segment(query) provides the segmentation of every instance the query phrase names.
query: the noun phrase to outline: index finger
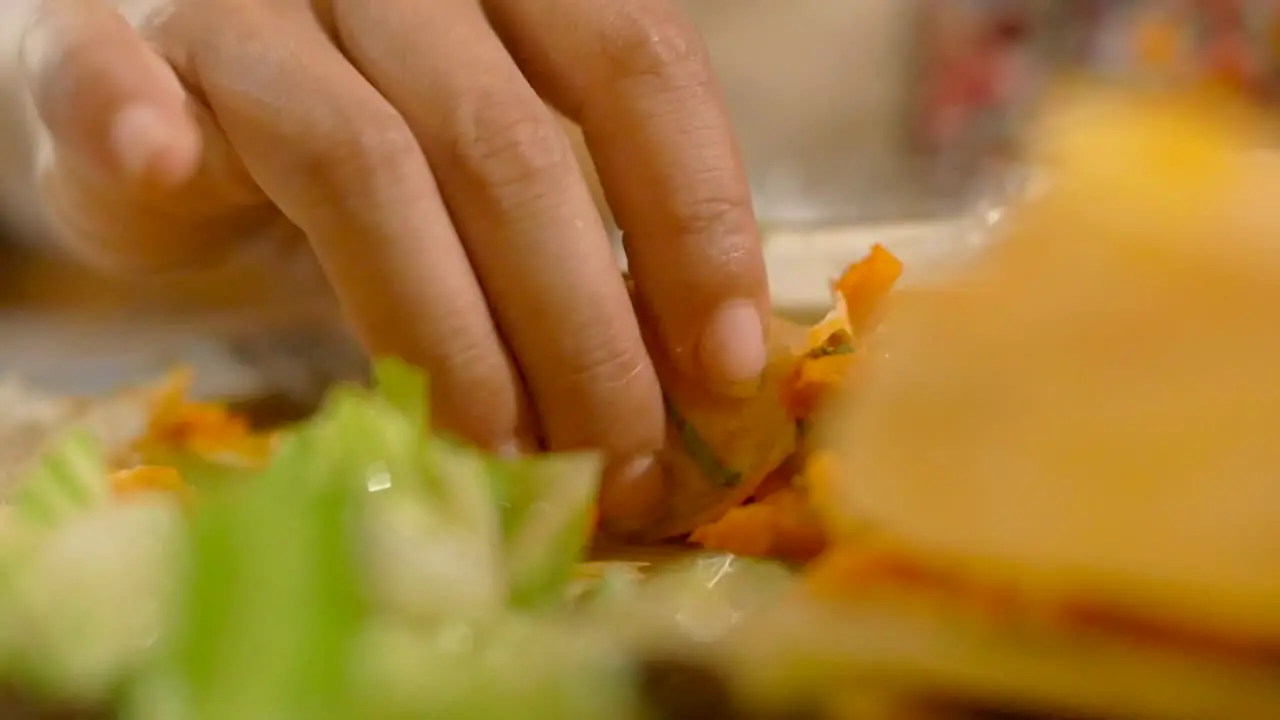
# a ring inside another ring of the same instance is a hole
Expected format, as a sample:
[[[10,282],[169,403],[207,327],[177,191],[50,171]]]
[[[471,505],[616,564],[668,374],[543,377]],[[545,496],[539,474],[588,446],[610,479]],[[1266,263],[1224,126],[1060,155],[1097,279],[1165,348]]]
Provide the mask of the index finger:
[[[702,43],[691,25],[667,2],[624,3],[595,0],[485,0],[491,21],[537,90],[582,127],[608,199],[621,229],[640,300],[655,318],[662,341],[679,372],[731,393],[754,389],[765,366],[769,303],[763,256],[746,176],[723,102]]]

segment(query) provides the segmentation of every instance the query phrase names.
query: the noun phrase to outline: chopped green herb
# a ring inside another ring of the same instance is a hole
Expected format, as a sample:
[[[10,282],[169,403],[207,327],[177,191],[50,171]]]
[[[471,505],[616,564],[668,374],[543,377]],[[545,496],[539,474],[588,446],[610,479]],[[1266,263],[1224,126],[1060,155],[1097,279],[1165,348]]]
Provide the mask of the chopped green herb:
[[[839,330],[828,336],[823,343],[811,349],[805,356],[810,359],[814,359],[836,355],[846,355],[854,353],[856,349],[853,339],[847,331]]]
[[[686,452],[695,462],[700,472],[721,487],[734,487],[742,481],[742,473],[724,465],[716,455],[714,451],[697,430],[674,407],[671,403],[667,401],[666,406],[668,419],[676,429],[682,445]]]

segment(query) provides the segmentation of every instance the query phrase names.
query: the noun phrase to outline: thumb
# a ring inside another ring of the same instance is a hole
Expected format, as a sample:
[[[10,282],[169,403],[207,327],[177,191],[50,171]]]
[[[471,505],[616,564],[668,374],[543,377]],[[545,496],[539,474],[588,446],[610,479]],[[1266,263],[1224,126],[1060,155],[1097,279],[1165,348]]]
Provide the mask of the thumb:
[[[147,43],[108,0],[41,0],[22,40],[23,76],[37,116],[38,171],[43,200],[66,246],[84,259],[113,270],[152,272],[174,270],[186,272],[219,264],[248,240],[276,227],[279,219],[217,127],[210,113],[191,97],[170,64]]]
[[[23,43],[23,71],[35,108],[61,162],[70,160],[107,181],[134,185],[177,186],[195,174],[200,160],[200,130],[186,109],[186,92],[171,67],[144,42],[120,14],[105,0],[42,0],[28,28]]]

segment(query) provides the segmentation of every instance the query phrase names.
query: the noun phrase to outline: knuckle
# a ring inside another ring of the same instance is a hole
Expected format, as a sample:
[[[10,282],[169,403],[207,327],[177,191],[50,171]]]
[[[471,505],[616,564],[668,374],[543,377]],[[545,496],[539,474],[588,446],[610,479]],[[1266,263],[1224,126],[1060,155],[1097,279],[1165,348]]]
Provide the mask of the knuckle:
[[[610,397],[626,392],[646,376],[645,371],[648,365],[648,357],[639,343],[626,342],[611,333],[597,334],[597,339],[582,347],[568,358],[565,364],[564,382],[586,389],[591,396]]]
[[[519,421],[522,392],[511,368],[501,354],[477,338],[452,341],[447,355],[437,359],[432,377],[433,403],[438,409],[438,421],[444,427],[470,441],[485,444],[508,440],[515,434]]]
[[[748,204],[727,194],[718,193],[707,197],[693,198],[677,204],[673,209],[676,235],[683,237],[742,237],[749,236],[752,223]]]
[[[672,9],[656,3],[623,3],[620,10],[613,16],[604,33],[604,55],[613,76],[622,78],[649,77],[681,84],[709,82],[711,73],[707,52],[699,36],[685,19]]]
[[[555,192],[573,162],[571,150],[552,115],[539,104],[492,93],[484,94],[462,105],[459,113],[454,154],[466,171],[477,179],[480,185],[496,196],[499,206],[521,206]]]
[[[393,110],[358,114],[341,114],[323,125],[325,130],[301,142],[299,154],[305,175],[329,187],[338,188],[350,188],[354,182],[368,187],[397,181],[397,169],[405,166],[408,160],[420,156],[421,151],[415,138],[404,121]]]
[[[437,360],[438,373],[443,387],[458,389],[466,394],[471,391],[486,395],[495,393],[510,385],[511,371],[501,354],[480,338],[461,333],[453,334],[447,352]]]

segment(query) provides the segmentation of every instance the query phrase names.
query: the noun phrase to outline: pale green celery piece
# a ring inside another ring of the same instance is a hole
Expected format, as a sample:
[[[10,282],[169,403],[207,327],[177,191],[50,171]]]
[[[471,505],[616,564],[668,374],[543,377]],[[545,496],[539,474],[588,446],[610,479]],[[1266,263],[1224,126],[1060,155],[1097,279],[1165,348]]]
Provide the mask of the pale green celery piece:
[[[420,718],[448,718],[452,720],[631,720],[638,706],[631,663],[620,647],[606,637],[590,634],[583,627],[520,615],[509,615],[485,625],[442,624],[426,632],[388,624],[375,625],[365,637],[361,655],[366,717],[381,720],[416,720]]]
[[[483,458],[477,454],[440,445],[425,452],[430,461],[428,481],[375,493],[369,498],[362,533],[371,598],[380,610],[414,622],[439,622],[442,618],[481,619],[504,611],[506,604],[506,579],[502,572],[498,518]]]
[[[35,528],[26,540],[9,577],[2,606],[7,628],[4,638],[10,674],[66,700],[90,703],[104,700],[118,685],[152,656],[154,641],[170,614],[172,571],[181,536],[181,510],[172,498],[159,496],[123,504],[107,504],[57,528]]]
[[[569,590],[570,602],[574,608],[590,610],[599,607],[615,606],[633,598],[635,593],[639,592],[645,576],[630,563],[614,563],[603,571],[601,576],[594,578],[577,578],[571,582]]]
[[[182,609],[164,656],[138,687],[126,717],[148,720],[241,720],[245,718],[306,718],[310,720],[345,720],[363,717],[354,707],[351,659],[367,614],[355,548],[361,503],[368,493],[351,476],[364,470],[362,452],[352,453],[351,439],[342,436],[349,427],[347,411],[338,403],[285,443],[270,467],[239,493],[204,506],[192,522],[189,565],[181,593]]]
[[[512,612],[513,604],[546,606],[551,596],[563,597],[567,576],[582,549],[600,465],[595,458],[568,457],[506,463],[427,433],[424,384],[405,366],[379,363],[379,390],[338,389],[314,419],[297,427],[267,469],[232,493],[205,506],[193,521],[188,571],[182,586],[182,608],[164,653],[134,689],[128,720],[239,720],[243,718],[302,718],[324,720],[395,717],[371,706],[405,692],[413,701],[388,706],[406,718],[615,717],[578,671],[603,671],[608,665],[577,645],[554,639],[556,633]],[[384,692],[365,692],[387,661],[408,680]],[[441,642],[471,634],[485,639],[464,651]],[[369,651],[370,636],[396,652]]]
[[[503,495],[504,560],[511,601],[516,607],[531,609],[562,604],[578,563],[582,561],[591,530],[591,520],[603,464],[601,457],[595,453],[551,456],[517,463],[505,463],[496,474],[505,484]]]
[[[0,651],[6,674],[63,696],[86,700],[99,699],[149,653],[149,645],[162,623],[165,609],[163,589],[171,568],[169,552],[174,549],[179,510],[170,497],[121,506],[110,502],[111,488],[100,444],[88,431],[74,431],[55,446],[23,477],[0,538]]]
[[[402,413],[412,424],[424,429],[429,426],[429,413],[427,403],[428,383],[425,375],[402,360],[392,357],[376,360],[373,370],[375,392],[385,401]]]
[[[574,454],[510,460],[492,458],[444,438],[434,437],[429,442],[422,480],[430,503],[443,517],[468,530],[479,543],[492,539],[501,552],[499,571],[504,575],[510,603],[523,609],[563,602],[565,589],[589,539],[590,522],[602,465],[597,454]],[[398,359],[384,359],[374,366],[376,394],[424,432],[429,419],[425,403],[427,383],[422,374]],[[474,558],[485,551],[478,544],[461,551]],[[423,549],[418,552],[426,557],[442,554],[440,549]]]
[[[28,522],[50,525],[55,525],[106,502],[110,495],[109,480],[101,446],[97,439],[85,429],[73,431],[35,464],[20,481],[13,504],[16,515]]]
[[[707,642],[723,638],[756,613],[774,606],[795,587],[796,577],[791,570],[779,564],[721,554],[705,554],[656,570],[631,592],[601,599],[591,608],[597,620],[607,625],[626,628],[634,640],[642,642],[681,642],[687,640]]]
[[[502,531],[500,510],[495,492],[494,482],[488,459],[478,451],[438,438],[432,438],[426,449],[426,463],[429,499],[433,506],[457,525],[472,532],[478,540],[488,543],[497,557]]]

